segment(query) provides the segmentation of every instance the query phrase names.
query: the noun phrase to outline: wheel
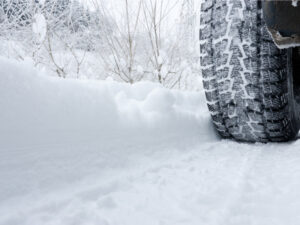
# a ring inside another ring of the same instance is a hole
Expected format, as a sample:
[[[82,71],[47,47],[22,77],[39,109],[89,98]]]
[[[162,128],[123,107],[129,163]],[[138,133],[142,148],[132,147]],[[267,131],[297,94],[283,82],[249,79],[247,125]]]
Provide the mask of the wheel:
[[[295,57],[298,49],[281,50],[276,47],[271,38],[263,21],[261,1],[237,0],[205,0],[201,6],[200,48],[201,53],[200,57],[203,81],[208,106],[215,128],[223,138],[232,138],[239,141],[254,142],[281,142],[290,140],[295,138],[299,131],[300,120],[299,115],[299,102],[294,99],[299,99],[299,82],[294,82],[295,74],[298,69],[294,65],[299,65],[300,61]]]

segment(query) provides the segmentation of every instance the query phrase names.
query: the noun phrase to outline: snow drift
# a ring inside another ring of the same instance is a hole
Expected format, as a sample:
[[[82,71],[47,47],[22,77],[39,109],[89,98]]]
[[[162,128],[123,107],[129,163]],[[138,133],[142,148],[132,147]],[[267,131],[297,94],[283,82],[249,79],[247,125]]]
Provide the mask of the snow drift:
[[[152,83],[140,83],[133,85],[118,83],[111,81],[65,80],[47,76],[40,72],[35,71],[30,61],[19,63],[13,60],[1,58],[0,63],[1,72],[0,81],[0,152],[1,156],[0,165],[0,211],[7,210],[5,216],[1,216],[0,221],[4,219],[4,224],[10,224],[5,220],[8,215],[17,213],[13,207],[28,207],[28,200],[24,200],[25,205],[22,206],[23,199],[39,196],[43,196],[54,189],[59,190],[82,179],[88,179],[91,174],[104,171],[106,167],[115,169],[128,163],[129,154],[135,151],[137,155],[160,150],[157,143],[174,147],[180,145],[187,147],[193,145],[193,141],[212,139],[212,133],[207,111],[203,103],[203,94],[195,92],[170,91]],[[21,223],[26,223],[21,215]],[[28,216],[29,224],[34,224]],[[20,223],[13,220],[12,224]]]
[[[33,69],[29,62],[22,64],[2,58],[0,62],[1,73],[0,82],[0,101],[1,143],[7,143],[8,147],[11,143],[10,137],[14,136],[13,145],[18,144],[23,145],[23,141],[35,143],[50,136],[57,136],[62,138],[73,137],[72,135],[87,136],[93,135],[101,139],[103,136],[121,134],[136,136],[142,136],[151,130],[158,136],[163,136],[175,132],[185,134],[199,130],[199,136],[202,132],[206,137],[210,136],[208,116],[206,109],[203,105],[203,94],[190,92],[170,91],[152,83],[140,83],[133,85],[122,84],[111,81],[65,80],[40,75]]]
[[[30,62],[19,63],[0,57],[0,225],[180,225],[244,225],[253,224],[292,225],[300,221],[299,211],[300,207],[300,145],[299,141],[285,144],[242,144],[219,140],[212,130],[204,99],[203,92],[191,92],[171,91],[150,83],[141,83],[133,85],[122,84],[111,81],[64,80],[46,76],[34,70]]]

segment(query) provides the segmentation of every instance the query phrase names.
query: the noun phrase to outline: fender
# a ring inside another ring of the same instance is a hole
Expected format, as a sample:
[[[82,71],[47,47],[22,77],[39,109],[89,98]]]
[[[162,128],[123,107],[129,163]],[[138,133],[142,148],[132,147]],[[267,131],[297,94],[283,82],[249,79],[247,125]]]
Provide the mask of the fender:
[[[297,46],[300,46],[300,0],[284,0],[263,0],[262,4],[264,19],[276,45],[280,48],[285,48]]]

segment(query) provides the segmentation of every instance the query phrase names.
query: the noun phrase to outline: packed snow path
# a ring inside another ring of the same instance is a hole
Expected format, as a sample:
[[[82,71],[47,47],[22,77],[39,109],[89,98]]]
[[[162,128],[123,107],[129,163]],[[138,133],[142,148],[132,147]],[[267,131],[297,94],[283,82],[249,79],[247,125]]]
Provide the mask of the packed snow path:
[[[300,141],[283,144],[241,144],[218,139],[211,128],[203,94],[198,92],[170,91],[149,83],[143,83],[131,86],[108,81],[98,82],[67,80],[60,80],[36,74],[30,65],[7,60],[0,58],[0,225],[176,225],[268,225],[292,225],[300,223]]]

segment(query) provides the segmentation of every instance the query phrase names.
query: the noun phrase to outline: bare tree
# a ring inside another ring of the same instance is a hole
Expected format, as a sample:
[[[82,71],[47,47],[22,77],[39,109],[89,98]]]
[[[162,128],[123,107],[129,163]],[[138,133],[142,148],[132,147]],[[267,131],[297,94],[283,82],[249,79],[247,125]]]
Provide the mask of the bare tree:
[[[125,82],[133,83],[142,79],[143,75],[139,69],[138,71],[137,46],[138,45],[137,38],[140,23],[142,0],[138,0],[137,2],[129,2],[129,0],[121,0],[122,7],[120,9],[118,17],[106,7],[103,0],[98,1],[94,1],[94,4],[98,11],[101,18],[105,17],[109,19],[109,24],[105,23],[101,23],[102,35],[103,44],[98,51],[105,68],[108,72],[108,73]]]
[[[159,83],[172,88],[176,86],[181,81],[183,70],[183,57],[181,54],[182,40],[182,36],[177,34],[175,27],[174,10],[180,8],[180,0],[149,0],[147,1],[143,1],[143,16],[144,25],[148,38],[150,48],[147,48],[150,63],[151,63],[154,75]]]
[[[37,13],[41,15],[40,17],[44,18],[45,28],[39,28],[36,30],[45,29],[45,36],[40,43],[36,43],[38,47],[36,51],[34,51],[33,56],[37,65],[50,63],[50,67],[59,77],[66,78],[69,73],[68,69],[75,72],[77,78],[79,78],[82,65],[84,61],[87,49],[78,50],[78,42],[87,42],[83,39],[82,34],[85,30],[80,31],[80,25],[78,22],[79,19],[83,20],[82,14],[74,16],[72,15],[81,9],[78,6],[78,2],[75,1],[64,6],[62,10],[56,1],[53,5],[57,4],[57,7],[42,6]],[[38,24],[42,21],[34,21]],[[74,9],[74,5],[78,7]]]

